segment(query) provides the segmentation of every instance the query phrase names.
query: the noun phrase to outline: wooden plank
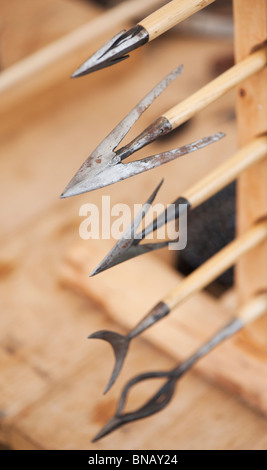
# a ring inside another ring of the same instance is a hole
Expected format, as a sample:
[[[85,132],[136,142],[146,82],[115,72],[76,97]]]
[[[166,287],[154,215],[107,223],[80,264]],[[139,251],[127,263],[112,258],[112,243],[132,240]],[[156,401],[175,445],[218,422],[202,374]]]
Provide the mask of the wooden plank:
[[[249,142],[256,136],[267,132],[267,94],[266,90],[267,76],[267,67],[239,85],[237,96],[237,112],[239,143],[241,147]],[[256,220],[267,216],[267,158],[245,172],[238,178],[237,207],[237,217],[238,233],[244,233]],[[247,0],[234,0],[235,38],[235,53],[237,62],[248,56],[254,48],[265,41],[267,37],[267,0],[258,0],[254,2]],[[240,303],[244,302],[257,291],[266,288],[267,282],[267,242],[247,254],[237,263],[236,278]],[[266,353],[266,337],[267,319],[263,318],[254,324],[244,338],[248,347],[256,347],[259,353]]]
[[[99,372],[97,366],[103,371],[104,355],[99,351],[99,358],[95,363],[95,371],[92,371],[89,365],[72,377],[72,381],[63,382],[51,393],[21,414],[14,423],[10,437],[10,444],[17,449],[26,449],[34,445],[40,448],[61,450],[66,449],[104,450],[113,449],[166,450],[170,449],[207,450],[219,449],[228,450],[244,450],[253,448],[266,449],[266,443],[267,421],[225,393],[195,377],[192,373],[182,379],[178,386],[173,400],[164,411],[144,420],[127,425],[93,445],[91,439],[107,421],[114,411],[122,384],[105,397],[101,396],[96,388],[99,386]],[[132,359],[129,366],[147,370],[151,367],[151,360],[160,367],[166,367],[166,359],[163,354],[140,341],[138,347],[138,352],[132,351]],[[144,400],[144,395],[151,393],[151,384],[147,387],[137,387],[130,400],[130,407],[139,406]]]
[[[63,377],[73,372],[86,356],[86,331],[88,327],[87,315],[90,304],[81,301],[79,310],[80,314],[76,317],[77,302],[73,303],[71,297],[66,294],[58,283],[54,269],[61,258],[59,246],[67,246],[69,237],[72,237],[73,222],[68,216],[68,212],[63,210],[59,203],[56,209],[38,219],[25,230],[21,232],[21,240],[13,239],[6,247],[1,246],[0,260],[1,270],[1,311],[6,313],[1,318],[0,350],[1,354],[1,392],[0,407],[3,419],[7,420],[49,390],[51,386]],[[84,343],[78,347],[74,345],[70,345],[69,341],[76,342],[77,336],[71,337],[69,328],[73,320],[79,337],[84,339]],[[44,265],[44,250],[40,248],[39,242],[33,250],[33,239],[37,239],[44,246],[44,239],[50,240],[45,255],[50,257],[50,261]],[[92,322],[95,313],[97,319],[101,318],[100,312],[95,306],[91,306],[90,315]],[[71,351],[70,358],[66,361],[66,350],[64,343],[69,345]],[[61,331],[58,337],[49,334],[55,327]],[[44,285],[46,285],[46,295],[42,294]],[[19,304],[15,305],[14,300],[19,298]]]

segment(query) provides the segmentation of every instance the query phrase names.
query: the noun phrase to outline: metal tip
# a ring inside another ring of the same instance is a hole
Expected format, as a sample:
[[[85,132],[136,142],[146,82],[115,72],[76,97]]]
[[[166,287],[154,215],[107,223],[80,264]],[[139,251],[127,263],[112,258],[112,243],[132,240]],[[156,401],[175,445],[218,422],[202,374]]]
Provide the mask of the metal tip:
[[[76,78],[87,75],[101,69],[107,68],[118,63],[123,61],[130,57],[128,56],[130,55],[124,55],[124,56],[116,58],[117,59],[106,60],[101,62],[96,66],[90,65],[91,59],[86,61],[83,65],[72,74],[71,78]]]
[[[96,267],[91,273],[89,277],[92,277],[134,257],[151,250],[148,245],[144,246],[145,245],[139,246],[139,243],[143,238],[137,234],[137,230],[143,218],[144,218],[162,185],[165,179],[162,179],[156,188],[141,209],[123,235],[104,258]],[[133,247],[134,243],[136,245]]]
[[[90,274],[89,277],[93,277],[100,272],[96,267]]]
[[[146,30],[141,26],[137,25],[128,31],[124,30],[119,33],[106,43],[95,53],[90,57],[72,74],[71,78],[75,78],[83,76],[93,72],[116,64],[124,60],[129,57],[128,53],[148,42],[149,36]]]
[[[65,188],[63,192],[61,193],[60,198],[61,199],[67,198],[72,196],[76,195],[74,191],[73,193],[73,188]]]
[[[114,416],[106,423],[100,431],[92,440],[93,443],[104,437],[109,434],[116,429],[124,424],[118,417]]]
[[[80,67],[72,74],[70,78],[76,78],[81,76],[82,75],[82,71],[80,70],[82,67],[82,66]],[[82,64],[83,65],[86,63]]]
[[[105,57],[106,52],[111,50],[113,45],[125,34],[126,30],[123,30],[117,34],[107,42],[95,53],[91,56],[72,74],[71,78],[79,77],[90,73],[98,69],[105,67],[106,58]]]
[[[102,261],[90,274],[89,277],[93,277],[98,274],[104,271],[109,268],[109,266],[105,267],[106,266],[102,265]]]
[[[83,184],[79,185],[80,184],[73,185],[71,180],[69,184],[67,186],[62,193],[60,197],[62,199],[71,197],[79,195],[84,193],[88,191],[88,189],[85,189]],[[90,191],[90,188],[89,189]]]

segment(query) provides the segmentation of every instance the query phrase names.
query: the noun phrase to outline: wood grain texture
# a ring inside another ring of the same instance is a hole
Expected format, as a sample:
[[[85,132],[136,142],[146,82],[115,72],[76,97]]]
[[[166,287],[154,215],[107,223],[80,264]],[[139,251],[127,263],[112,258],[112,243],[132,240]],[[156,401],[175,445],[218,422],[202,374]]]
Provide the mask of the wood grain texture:
[[[247,144],[257,135],[267,133],[267,67],[245,81],[239,86],[237,94],[237,115],[239,142],[240,146]],[[267,216],[267,158],[242,174],[238,180],[237,204],[238,232],[242,233],[254,224],[256,220]],[[241,61],[251,53],[252,49],[267,40],[267,0],[260,0],[253,2],[246,0],[234,0],[235,38],[235,53],[237,62]],[[266,289],[267,283],[267,242],[260,247],[256,248],[242,258],[237,265],[236,278],[240,302],[244,302],[259,289]],[[267,322],[263,318],[251,328],[251,335],[248,339],[248,346],[256,342],[261,343],[264,349],[266,342],[266,333]]]

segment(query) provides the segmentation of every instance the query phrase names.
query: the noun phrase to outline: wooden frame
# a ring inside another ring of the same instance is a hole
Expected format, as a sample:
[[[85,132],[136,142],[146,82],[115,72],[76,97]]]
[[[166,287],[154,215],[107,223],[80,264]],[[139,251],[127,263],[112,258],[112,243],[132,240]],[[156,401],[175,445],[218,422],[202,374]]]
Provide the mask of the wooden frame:
[[[237,117],[239,142],[240,146],[244,145],[256,136],[267,133],[267,94],[266,90],[267,76],[267,67],[242,83],[237,92]],[[242,174],[238,180],[237,207],[237,219],[238,233],[245,232],[255,221],[267,216],[267,158]],[[235,38],[235,53],[237,62],[248,56],[250,52],[267,40],[267,0],[258,0],[254,2],[247,0],[234,0]],[[242,304],[246,301],[259,290],[267,289],[267,241],[262,245],[243,257],[238,263],[236,277],[239,300]],[[263,347],[266,342],[264,335],[267,325],[267,320],[265,316],[253,325],[246,336],[248,343],[258,344]]]

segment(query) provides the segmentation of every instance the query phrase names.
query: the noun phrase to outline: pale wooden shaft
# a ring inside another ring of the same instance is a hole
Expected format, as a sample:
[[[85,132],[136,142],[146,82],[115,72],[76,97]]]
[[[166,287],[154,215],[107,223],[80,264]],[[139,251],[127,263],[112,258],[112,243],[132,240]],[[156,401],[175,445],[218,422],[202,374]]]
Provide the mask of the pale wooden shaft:
[[[189,119],[199,111],[203,109],[223,95],[228,91],[249,77],[265,67],[267,63],[267,45],[259,51],[255,52],[238,64],[232,67],[228,70],[186,99],[166,112],[163,116],[169,120],[173,129],[177,127]]]
[[[267,312],[267,291],[258,295],[254,298],[253,298],[249,301],[239,310],[238,317],[243,320],[245,324],[248,324],[252,322]]]
[[[235,179],[240,173],[267,156],[267,135],[255,139],[249,144],[238,151],[233,156],[186,191],[182,194],[190,203],[191,209],[199,205]]]
[[[142,26],[146,29],[149,34],[149,41],[154,39],[185,19],[191,16],[198,11],[204,8],[208,5],[214,2],[216,0],[173,0],[147,17],[137,24]]]
[[[235,263],[236,260],[243,254],[250,250],[263,241],[267,239],[267,221],[262,222],[257,224],[246,233],[233,241],[183,280],[176,288],[163,299],[163,302],[167,304],[171,309],[183,301],[192,294],[200,290],[206,286],[223,272]]]
[[[267,66],[265,68],[244,82],[237,90],[237,120],[239,145],[244,146],[256,136],[267,132]],[[240,235],[245,232],[259,219],[267,216],[267,159],[254,165],[240,176],[237,183],[237,230]],[[245,59],[250,53],[252,49],[267,40],[267,0],[234,0],[235,46],[235,56],[237,63]],[[265,289],[267,285],[267,242],[248,253],[236,264],[236,283],[240,305],[244,304],[260,290]],[[256,322],[250,329],[252,341],[262,345],[264,350],[266,342],[267,317],[263,317],[260,322]],[[245,336],[249,342],[249,335]]]

